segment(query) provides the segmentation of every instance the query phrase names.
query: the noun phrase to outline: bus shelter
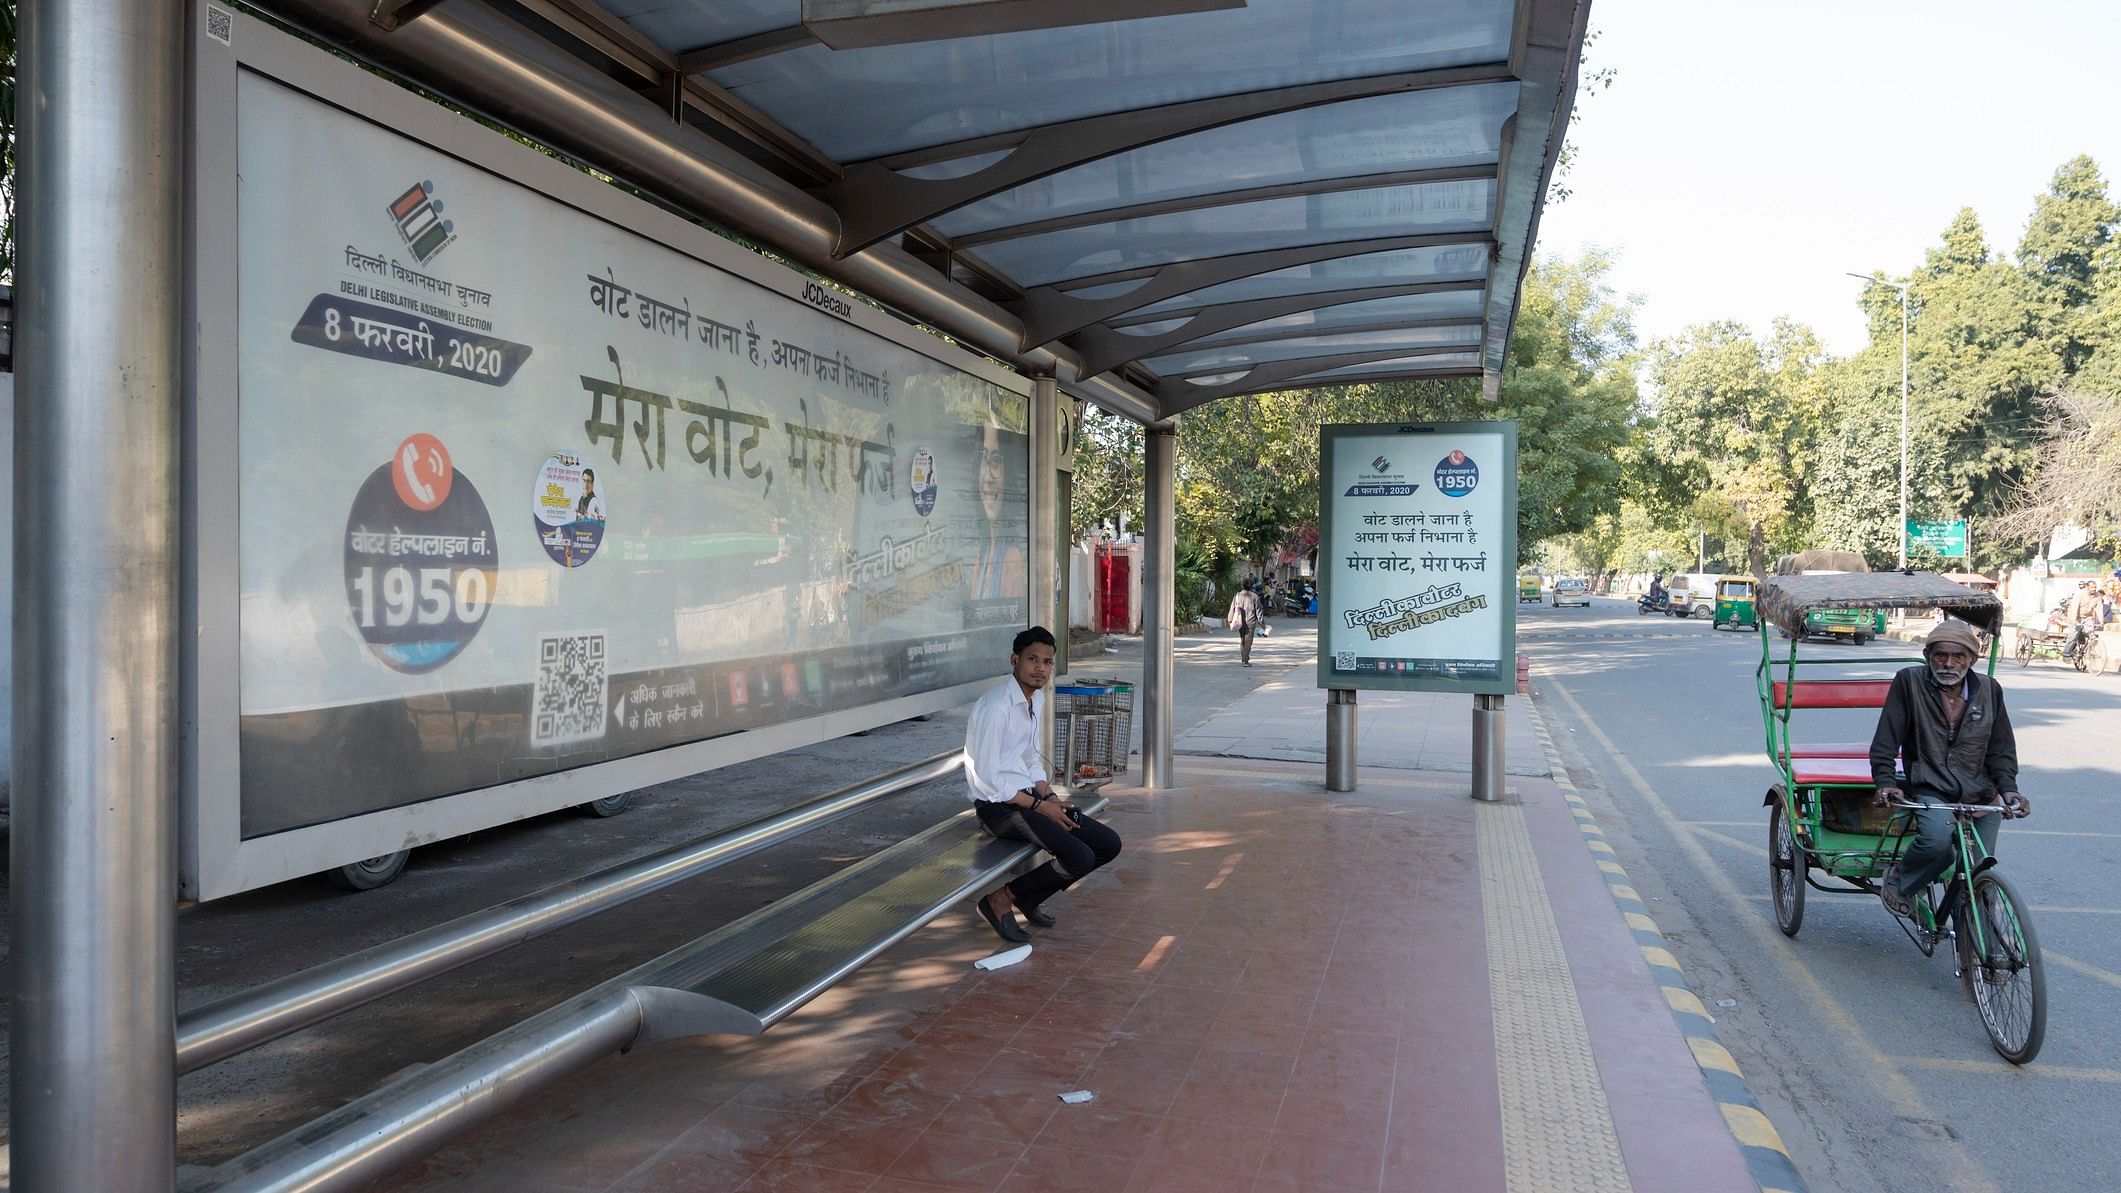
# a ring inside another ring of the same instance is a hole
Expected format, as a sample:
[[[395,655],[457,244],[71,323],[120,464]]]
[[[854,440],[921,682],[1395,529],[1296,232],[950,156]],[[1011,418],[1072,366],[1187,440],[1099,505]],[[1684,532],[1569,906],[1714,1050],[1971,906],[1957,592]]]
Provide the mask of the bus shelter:
[[[1065,6],[998,0],[277,0],[263,3],[35,0],[21,12],[21,241],[17,317],[13,1180],[23,1190],[175,1187],[175,905],[850,731],[969,698],[1013,626],[1055,618],[1069,420],[1088,402],[1147,425],[1143,780],[1170,784],[1174,418],[1225,396],[1357,381],[1477,375],[1494,395],[1544,196],[1569,118],[1588,0],[1089,0]],[[727,590],[736,576],[778,575],[769,600]]]

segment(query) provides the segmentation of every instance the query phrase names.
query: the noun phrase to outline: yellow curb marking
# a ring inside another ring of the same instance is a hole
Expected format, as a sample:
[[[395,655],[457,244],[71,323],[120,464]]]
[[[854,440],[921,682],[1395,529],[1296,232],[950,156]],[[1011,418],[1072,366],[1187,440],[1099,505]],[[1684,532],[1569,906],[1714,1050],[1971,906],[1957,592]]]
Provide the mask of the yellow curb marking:
[[[1642,913],[1634,912],[1625,912],[1624,917],[1629,926],[1633,929],[1655,933],[1661,936],[1661,931],[1651,917]]]
[[[1601,840],[1593,840],[1586,843],[1593,852],[1606,853],[1610,854],[1615,852],[1612,846]]]
[[[1702,1037],[1688,1036],[1686,1040],[1699,1066],[1705,1069],[1712,1069],[1728,1073],[1734,1076],[1743,1076],[1733,1055],[1719,1043]]]
[[[1601,860],[1597,862],[1599,870],[1609,874],[1625,877],[1625,870],[1616,862]]]
[[[1616,898],[1632,899],[1638,902],[1642,902],[1640,895],[1632,886],[1625,884],[1609,884],[1609,889]]]
[[[1661,991],[1669,1007],[1675,1011],[1688,1012],[1709,1018],[1706,1008],[1699,998],[1690,991],[1682,987],[1660,986]]]
[[[1638,946],[1641,953],[1647,962],[1654,966],[1660,966],[1681,971],[1681,967],[1671,951],[1659,946]]]
[[[1772,1124],[1761,1112],[1751,1107],[1730,1103],[1719,1103],[1719,1107],[1733,1135],[1742,1145],[1765,1148],[1788,1155],[1786,1150]]]

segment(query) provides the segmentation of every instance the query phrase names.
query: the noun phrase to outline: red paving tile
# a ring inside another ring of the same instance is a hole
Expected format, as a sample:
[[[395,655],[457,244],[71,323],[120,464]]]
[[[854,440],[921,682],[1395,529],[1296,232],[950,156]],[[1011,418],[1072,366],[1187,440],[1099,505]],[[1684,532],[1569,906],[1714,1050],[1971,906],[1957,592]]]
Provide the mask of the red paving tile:
[[[925,1132],[913,1140],[889,1168],[885,1176],[978,1193],[995,1190],[1012,1171],[1027,1148],[1023,1144]]]
[[[1123,803],[1119,823],[1131,846],[1119,864],[1056,903],[1062,927],[1042,933],[1030,961],[987,975],[964,964],[992,946],[971,917],[945,917],[762,1040],[691,1040],[597,1067],[388,1184],[392,1190],[652,1193],[659,1189],[767,1193],[903,1193],[998,1189],[1013,1193],[1270,1193],[1502,1193],[1502,1143],[1473,805],[1459,796],[1387,786],[1331,800],[1219,781],[1211,798],[1182,793]],[[1554,787],[1523,780],[1525,816],[1575,980],[1622,1150],[1639,1191],[1749,1189],[1740,1159]],[[932,973],[958,977],[900,989],[899,965]],[[1063,1106],[1057,1093],[1091,1088],[1094,1103]],[[1316,780],[1301,769],[1263,763],[1262,770]]]

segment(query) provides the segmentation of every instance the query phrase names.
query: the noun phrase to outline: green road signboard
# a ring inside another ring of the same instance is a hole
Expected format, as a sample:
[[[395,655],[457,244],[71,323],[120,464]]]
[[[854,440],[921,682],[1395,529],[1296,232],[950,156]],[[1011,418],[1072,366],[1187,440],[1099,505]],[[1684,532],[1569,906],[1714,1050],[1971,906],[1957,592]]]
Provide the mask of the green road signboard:
[[[1941,558],[1967,559],[1967,522],[1963,520],[1928,522],[1909,520],[1906,524],[1909,551],[1923,547]]]

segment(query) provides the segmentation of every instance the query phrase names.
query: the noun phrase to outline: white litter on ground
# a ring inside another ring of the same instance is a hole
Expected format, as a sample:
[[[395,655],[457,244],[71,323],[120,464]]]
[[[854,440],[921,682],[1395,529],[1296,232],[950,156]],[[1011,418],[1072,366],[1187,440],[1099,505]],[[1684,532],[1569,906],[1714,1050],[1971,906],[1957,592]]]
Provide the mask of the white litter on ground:
[[[1093,1100],[1096,1095],[1090,1090],[1076,1090],[1059,1094],[1059,1101],[1072,1105],[1087,1103]]]
[[[1015,948],[980,959],[974,962],[975,967],[982,970],[995,970],[1016,964],[1028,958],[1032,952],[1032,945],[1022,945]]]

